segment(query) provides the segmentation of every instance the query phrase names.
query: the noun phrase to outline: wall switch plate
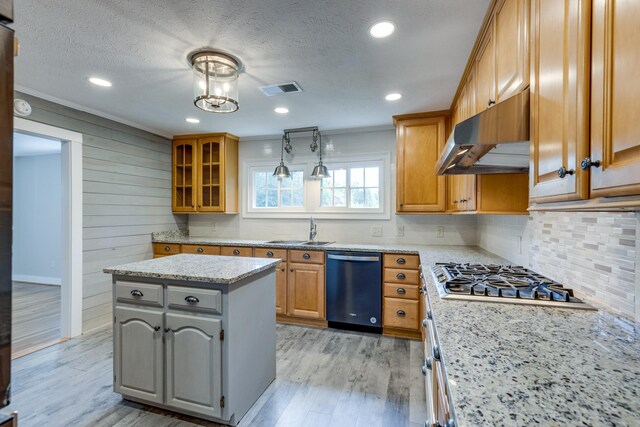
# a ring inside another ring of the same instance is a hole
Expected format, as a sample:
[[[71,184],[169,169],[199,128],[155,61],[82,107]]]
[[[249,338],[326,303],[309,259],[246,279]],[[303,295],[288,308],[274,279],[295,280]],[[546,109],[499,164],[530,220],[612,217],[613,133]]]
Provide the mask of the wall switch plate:
[[[444,238],[444,226],[436,226],[436,238]]]
[[[375,226],[371,227],[371,236],[376,237],[381,237],[382,235],[382,227],[380,226]]]
[[[396,228],[396,236],[399,237],[404,237],[404,226],[400,225],[397,225]]]

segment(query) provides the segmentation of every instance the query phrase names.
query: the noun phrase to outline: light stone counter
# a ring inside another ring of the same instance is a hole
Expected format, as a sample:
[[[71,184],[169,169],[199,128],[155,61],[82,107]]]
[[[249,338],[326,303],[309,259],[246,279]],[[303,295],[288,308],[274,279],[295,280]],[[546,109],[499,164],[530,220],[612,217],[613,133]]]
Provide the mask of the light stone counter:
[[[106,268],[102,271],[113,275],[145,278],[164,279],[193,282],[199,282],[223,284],[232,284],[259,273],[274,268],[281,260],[275,259],[198,255],[183,254],[159,258]]]
[[[480,248],[457,246],[334,244],[322,247],[270,244],[260,241],[188,237],[183,232],[172,235],[154,235],[154,241],[170,243],[253,246],[295,249],[374,251],[393,253],[419,253],[449,385],[457,426],[507,425],[512,426],[539,425],[549,426],[582,425],[640,426],[640,328],[631,322],[601,310],[595,311],[502,303],[480,302],[440,299],[428,267],[438,262],[462,262],[511,264],[506,260]]]

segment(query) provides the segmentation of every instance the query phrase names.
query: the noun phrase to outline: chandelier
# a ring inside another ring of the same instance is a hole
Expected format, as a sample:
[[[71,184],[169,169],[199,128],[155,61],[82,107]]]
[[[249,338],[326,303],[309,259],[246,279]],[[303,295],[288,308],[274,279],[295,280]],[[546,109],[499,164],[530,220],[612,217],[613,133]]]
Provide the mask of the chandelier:
[[[231,113],[237,111],[239,107],[238,98],[238,76],[242,69],[242,65],[239,60],[227,54],[211,50],[202,50],[191,53],[188,57],[193,71],[193,82],[194,102],[195,106],[207,112],[224,113]]]

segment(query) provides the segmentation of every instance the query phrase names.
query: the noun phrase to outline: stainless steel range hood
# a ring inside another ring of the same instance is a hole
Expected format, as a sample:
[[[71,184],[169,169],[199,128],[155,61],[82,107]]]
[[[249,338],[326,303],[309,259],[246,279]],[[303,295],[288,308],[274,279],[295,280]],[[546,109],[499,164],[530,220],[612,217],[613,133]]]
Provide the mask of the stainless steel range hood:
[[[437,175],[523,173],[529,172],[529,89],[528,89],[456,125],[451,134],[436,166]]]

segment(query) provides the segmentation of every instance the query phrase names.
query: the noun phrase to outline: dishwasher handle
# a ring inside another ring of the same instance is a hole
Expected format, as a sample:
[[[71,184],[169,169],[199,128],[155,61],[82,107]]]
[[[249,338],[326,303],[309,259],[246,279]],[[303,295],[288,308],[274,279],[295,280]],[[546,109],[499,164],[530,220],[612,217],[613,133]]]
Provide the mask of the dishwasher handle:
[[[347,261],[368,262],[379,262],[381,257],[377,256],[351,256],[331,254],[328,254],[326,258],[330,259]]]

